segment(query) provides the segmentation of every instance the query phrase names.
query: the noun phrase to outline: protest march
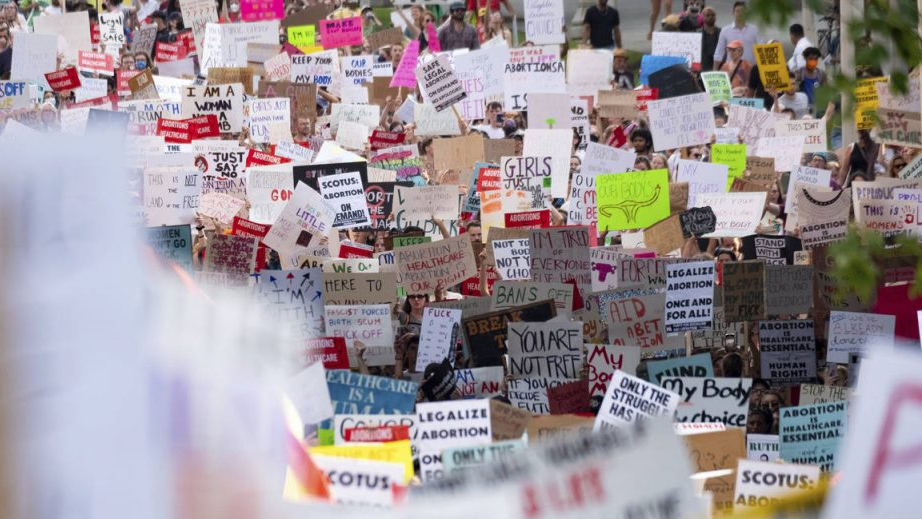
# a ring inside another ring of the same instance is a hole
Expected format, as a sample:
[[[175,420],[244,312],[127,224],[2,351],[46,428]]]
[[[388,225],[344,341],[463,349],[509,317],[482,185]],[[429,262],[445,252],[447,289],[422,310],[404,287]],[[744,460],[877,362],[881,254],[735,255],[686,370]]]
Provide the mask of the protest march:
[[[759,27],[743,1],[599,0],[163,0],[0,0],[0,351],[5,374],[0,378],[0,517],[163,518],[547,518],[702,519],[726,517],[917,518],[922,416],[922,276],[922,107],[919,71],[854,66],[855,50],[813,27],[814,19],[834,23],[838,39],[839,1],[806,22],[779,7],[781,29]],[[904,37],[922,49],[918,33]]]

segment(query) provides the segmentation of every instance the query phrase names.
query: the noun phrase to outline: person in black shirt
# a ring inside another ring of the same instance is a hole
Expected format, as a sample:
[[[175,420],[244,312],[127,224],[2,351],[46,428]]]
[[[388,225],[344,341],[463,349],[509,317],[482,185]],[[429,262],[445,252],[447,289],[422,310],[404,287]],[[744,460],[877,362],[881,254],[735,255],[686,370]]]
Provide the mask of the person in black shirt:
[[[702,12],[704,23],[700,30],[702,36],[701,71],[708,71],[713,70],[714,60],[714,54],[718,44],[721,28],[716,25],[716,11],[711,7],[705,7]]]
[[[598,0],[597,5],[590,6],[586,11],[584,19],[584,41],[596,49],[608,49],[612,50],[616,47],[621,48],[620,21],[618,11],[607,6],[607,0]]]
[[[771,110],[774,103],[774,98],[764,87],[759,72],[757,63],[751,69],[748,82],[747,97],[763,99],[765,108],[767,110]]]

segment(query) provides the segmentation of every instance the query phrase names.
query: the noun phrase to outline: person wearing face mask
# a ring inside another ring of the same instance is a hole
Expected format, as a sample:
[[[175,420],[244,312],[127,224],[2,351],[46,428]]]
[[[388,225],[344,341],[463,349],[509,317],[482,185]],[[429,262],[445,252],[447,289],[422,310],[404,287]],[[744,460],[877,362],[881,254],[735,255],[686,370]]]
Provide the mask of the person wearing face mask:
[[[821,53],[819,49],[815,47],[809,47],[802,52],[805,65],[801,68],[795,71],[795,79],[800,83],[802,92],[807,96],[811,110],[815,107],[815,95],[816,89],[826,83],[826,75],[824,71],[819,68],[819,60]]]
[[[223,14],[218,23],[237,23],[241,22],[240,5],[240,0],[227,0],[224,4]]]

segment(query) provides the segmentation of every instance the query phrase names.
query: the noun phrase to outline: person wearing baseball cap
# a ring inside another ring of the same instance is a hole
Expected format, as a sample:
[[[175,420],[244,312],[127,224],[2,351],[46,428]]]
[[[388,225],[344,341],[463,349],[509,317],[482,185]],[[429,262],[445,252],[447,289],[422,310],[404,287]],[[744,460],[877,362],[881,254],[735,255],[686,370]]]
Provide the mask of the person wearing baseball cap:
[[[742,40],[732,40],[727,45],[726,54],[727,58],[719,70],[727,72],[730,79],[731,87],[735,89],[740,87],[744,88],[748,85],[752,64],[743,58],[743,50],[744,46]]]
[[[450,19],[439,28],[437,34],[442,51],[449,51],[459,49],[465,49],[476,50],[480,48],[479,38],[476,29],[464,20],[466,10],[465,5],[461,2],[452,2],[449,7]]]

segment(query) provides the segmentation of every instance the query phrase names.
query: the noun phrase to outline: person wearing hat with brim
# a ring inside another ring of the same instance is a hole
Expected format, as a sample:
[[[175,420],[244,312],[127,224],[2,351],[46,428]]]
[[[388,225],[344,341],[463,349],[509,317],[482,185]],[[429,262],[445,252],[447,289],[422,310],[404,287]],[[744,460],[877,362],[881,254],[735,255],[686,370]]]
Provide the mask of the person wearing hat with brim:
[[[742,41],[738,40],[732,40],[727,45],[726,54],[727,58],[719,70],[727,72],[730,80],[731,86],[734,89],[747,87],[752,68],[752,64],[743,58],[744,48]]]
[[[614,51],[613,68],[613,73],[614,77],[613,84],[614,88],[619,89],[634,90],[634,76],[633,72],[629,70],[627,64],[629,55],[626,49],[617,49]]]
[[[478,50],[480,47],[479,37],[476,29],[464,20],[466,10],[465,5],[461,2],[452,2],[449,7],[450,18],[438,29],[437,34],[442,51],[448,51],[460,49]]]

